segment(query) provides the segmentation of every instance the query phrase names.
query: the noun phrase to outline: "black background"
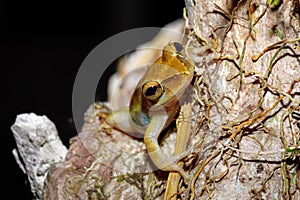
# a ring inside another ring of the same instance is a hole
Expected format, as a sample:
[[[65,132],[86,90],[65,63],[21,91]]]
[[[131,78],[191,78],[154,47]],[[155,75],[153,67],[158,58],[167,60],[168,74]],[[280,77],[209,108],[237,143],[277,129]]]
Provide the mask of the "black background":
[[[16,145],[9,127],[14,123],[17,114],[31,112],[41,115],[46,115],[54,122],[65,145],[68,145],[69,138],[76,135],[76,131],[69,119],[72,119],[71,100],[73,84],[77,72],[82,62],[91,50],[108,37],[129,29],[148,26],[161,27],[181,17],[184,4],[184,0],[172,1],[135,0],[127,1],[123,0],[107,1],[60,1],[56,0],[46,1],[6,1],[0,1],[0,49],[1,75],[1,99],[0,130],[3,152],[2,163],[2,175],[1,180],[5,186],[1,190],[11,199],[32,199],[29,186],[25,176],[15,162],[11,152]],[[99,95],[101,100],[106,100],[106,93]],[[106,83],[104,79],[102,85],[106,88]]]

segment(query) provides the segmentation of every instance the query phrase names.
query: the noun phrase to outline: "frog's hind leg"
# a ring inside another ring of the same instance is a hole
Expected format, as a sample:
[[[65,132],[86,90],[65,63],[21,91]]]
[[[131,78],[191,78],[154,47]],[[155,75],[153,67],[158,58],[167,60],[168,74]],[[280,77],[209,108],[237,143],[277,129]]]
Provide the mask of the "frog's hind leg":
[[[191,179],[187,172],[184,171],[182,167],[181,167],[176,163],[182,159],[188,155],[189,155],[190,151],[189,150],[176,155],[171,156],[167,156],[161,149],[158,143],[158,138],[160,134],[164,127],[166,121],[167,121],[168,117],[166,116],[159,115],[157,116],[153,116],[150,123],[147,128],[145,133],[144,140],[147,150],[154,164],[160,169],[166,171],[175,171],[179,173],[180,173],[182,177],[187,180]]]

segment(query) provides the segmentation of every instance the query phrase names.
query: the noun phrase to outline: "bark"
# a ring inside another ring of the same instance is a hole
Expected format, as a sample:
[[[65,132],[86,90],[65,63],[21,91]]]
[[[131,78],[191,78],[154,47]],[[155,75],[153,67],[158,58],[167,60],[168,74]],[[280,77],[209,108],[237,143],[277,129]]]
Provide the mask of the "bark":
[[[45,116],[38,116],[33,113],[28,114],[22,114],[18,115],[14,124],[11,128],[12,131],[17,144],[18,150],[14,149],[13,152],[17,162],[24,173],[27,173],[28,179],[30,183],[32,193],[36,199],[41,199],[43,195],[44,187],[44,183],[48,172],[52,164],[59,162],[65,159],[67,153],[67,149],[62,143],[58,135],[55,125]]]

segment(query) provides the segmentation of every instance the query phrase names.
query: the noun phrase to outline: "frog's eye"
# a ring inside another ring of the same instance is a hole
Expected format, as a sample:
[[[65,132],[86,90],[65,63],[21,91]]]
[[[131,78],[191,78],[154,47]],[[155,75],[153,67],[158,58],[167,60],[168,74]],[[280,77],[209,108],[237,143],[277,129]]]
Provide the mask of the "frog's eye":
[[[181,57],[185,57],[185,54],[184,47],[182,46],[183,45],[177,42],[172,42],[174,43],[170,43],[164,47],[164,51],[168,52],[166,53],[172,56],[173,57],[177,57],[177,56]]]
[[[182,54],[183,48],[183,47],[180,43],[176,42],[173,43],[173,44],[176,50],[176,53],[181,54]]]
[[[149,81],[145,83],[144,83],[142,87],[142,92],[145,97],[151,100],[158,100],[161,96],[163,93],[163,88],[161,84],[156,81]]]

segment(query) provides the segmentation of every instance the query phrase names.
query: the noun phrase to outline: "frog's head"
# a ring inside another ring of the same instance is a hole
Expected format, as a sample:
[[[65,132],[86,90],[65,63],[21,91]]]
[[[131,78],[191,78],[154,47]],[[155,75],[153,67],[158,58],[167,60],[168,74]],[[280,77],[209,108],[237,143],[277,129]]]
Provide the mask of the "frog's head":
[[[140,80],[132,97],[130,107],[130,115],[134,122],[139,126],[146,127],[150,122],[152,115],[167,115],[172,120],[175,116],[179,107],[179,102],[185,90],[188,86],[193,76],[194,66],[186,59],[186,55],[183,46],[179,43],[175,42],[167,45],[163,48],[162,56],[155,61],[152,65],[150,65],[147,71],[141,80]],[[168,121],[167,125],[171,121]]]

